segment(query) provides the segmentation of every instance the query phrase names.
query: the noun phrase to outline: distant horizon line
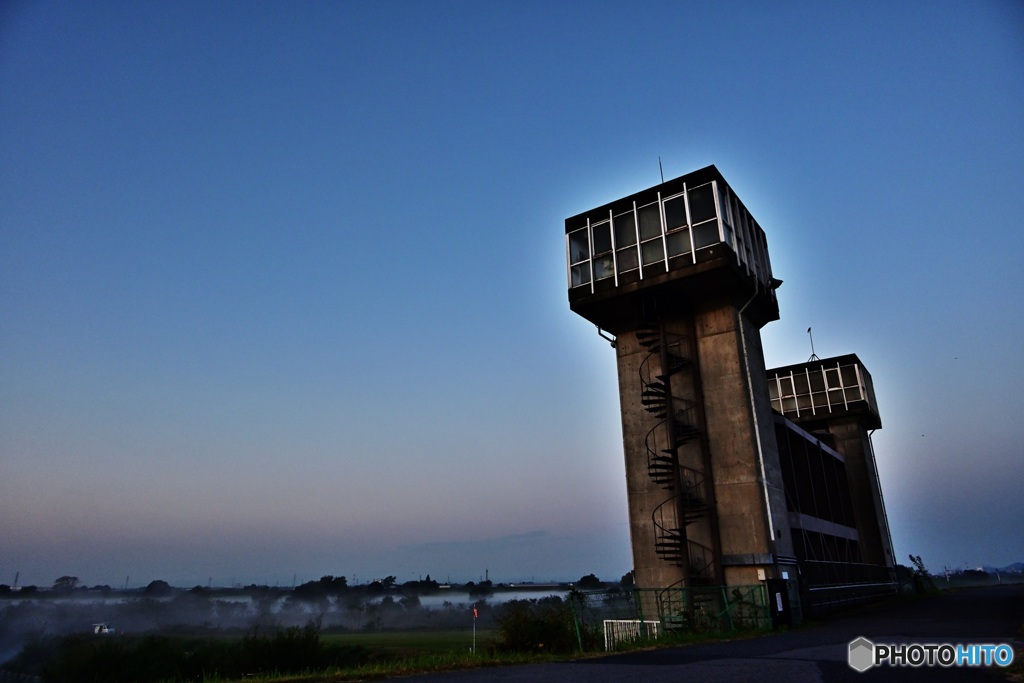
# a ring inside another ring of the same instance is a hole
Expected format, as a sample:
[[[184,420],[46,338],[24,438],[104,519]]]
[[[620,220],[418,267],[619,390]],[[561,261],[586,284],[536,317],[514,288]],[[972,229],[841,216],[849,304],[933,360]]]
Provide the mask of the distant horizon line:
[[[311,579],[296,579],[287,583],[282,582],[234,581],[222,584],[213,582],[212,578],[202,581],[155,579],[142,583],[133,583],[129,579],[116,584],[78,581],[74,590],[88,589],[92,590],[106,588],[115,591],[126,591],[141,590],[158,581],[166,582],[171,588],[184,589],[202,588],[211,589],[236,589],[250,587],[292,589],[305,584],[314,583],[328,576],[346,579],[348,587],[361,587],[384,581],[389,575],[362,580],[342,574],[338,575],[325,574]],[[580,574],[574,578],[550,578],[537,581],[536,577],[524,578],[515,578],[499,581],[483,577],[463,580],[453,579],[446,576],[444,581],[429,574],[418,574],[419,578],[402,581],[396,580],[394,586],[399,587],[412,583],[422,582],[428,578],[442,586],[462,586],[490,581],[493,586],[546,586],[571,585],[592,574]],[[0,583],[13,591],[19,590],[32,586],[40,590],[50,590],[60,579],[56,579],[51,583],[46,584],[30,583],[19,581],[10,584]],[[602,583],[619,583],[624,574],[612,579],[597,577]]]
[[[85,592],[136,593],[145,591],[154,583],[161,580],[155,580],[147,584],[117,587],[106,584],[79,585],[73,588],[64,589],[51,585],[28,584],[15,586],[0,584],[8,594],[20,593],[30,588],[35,592],[52,593],[72,593]],[[166,590],[190,592],[199,589],[206,591],[244,591],[253,589],[260,590],[294,591],[304,585],[315,584],[315,580],[294,585],[264,584],[255,583],[226,585],[174,584],[167,582]],[[573,580],[554,580],[542,582],[527,581],[492,583],[488,589],[498,591],[528,589],[571,588],[579,583],[579,579]],[[480,584],[473,581],[462,582],[440,583],[428,590],[445,590],[452,589],[454,593],[472,589]],[[351,584],[338,590],[370,588],[375,582]],[[399,592],[415,580],[385,588],[383,592]],[[619,585],[621,580],[598,580],[603,585]]]
[[[77,582],[72,590],[79,591],[105,590],[127,592],[140,591],[159,581],[165,583],[172,589],[189,590],[200,588],[211,590],[237,590],[251,587],[290,590],[306,584],[315,583],[326,577],[345,578],[348,588],[368,587],[391,577],[395,578],[394,589],[429,579],[438,584],[438,588],[462,587],[490,581],[493,587],[514,588],[572,586],[584,578],[593,575],[603,584],[620,584],[625,573],[618,578],[606,579],[592,573],[573,578],[553,578],[537,581],[535,577],[497,581],[487,578],[490,570],[485,570],[485,574],[477,579],[453,580],[448,576],[442,581],[427,574],[417,574],[418,578],[399,582],[394,574],[360,581],[356,576],[352,576],[352,583],[348,583],[349,576],[325,574],[313,579],[300,580],[296,577],[290,583],[274,582],[241,582],[232,580],[230,584],[214,584],[210,576],[206,582],[186,581],[170,581],[163,579],[154,579],[145,583],[133,584],[127,579],[119,584]],[[929,575],[935,577],[974,571],[1014,573],[1024,574],[1024,561],[1016,561],[1000,567],[984,564],[972,566],[965,565],[956,567],[944,566],[939,569],[928,568]],[[23,583],[18,580],[19,572],[12,584],[0,583],[12,593],[31,587],[44,592],[52,591],[60,579],[55,580],[50,584]]]

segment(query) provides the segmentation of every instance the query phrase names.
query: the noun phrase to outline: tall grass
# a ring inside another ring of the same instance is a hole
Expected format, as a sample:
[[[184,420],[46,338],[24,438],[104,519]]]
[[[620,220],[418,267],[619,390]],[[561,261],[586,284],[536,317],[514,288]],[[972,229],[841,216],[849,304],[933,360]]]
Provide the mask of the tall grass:
[[[16,658],[11,669],[41,676],[44,681],[59,681],[63,683],[158,683],[164,681],[195,681],[240,678],[256,674],[292,674],[324,669],[357,666],[371,660],[371,651],[358,645],[326,644],[321,641],[318,629],[311,625],[304,628],[293,627],[268,634],[253,632],[239,639],[186,637],[163,635],[145,635],[140,637],[80,635],[38,641],[24,651],[28,659]]]

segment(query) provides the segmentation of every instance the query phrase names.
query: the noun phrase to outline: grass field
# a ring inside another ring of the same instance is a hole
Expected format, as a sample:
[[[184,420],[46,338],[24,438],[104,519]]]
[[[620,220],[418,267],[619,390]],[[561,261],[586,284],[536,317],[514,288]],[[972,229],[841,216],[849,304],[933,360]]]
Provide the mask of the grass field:
[[[489,646],[497,633],[493,631],[477,630],[477,653],[470,653],[473,637],[471,630],[414,630],[347,633],[323,633],[319,636],[324,645],[360,646],[373,650],[374,656],[370,662],[356,667],[287,675],[259,675],[247,677],[240,681],[229,679],[211,679],[211,683],[345,683],[352,681],[380,680],[418,674],[521,664],[556,660],[557,656],[534,653],[508,653],[494,652]]]
[[[375,651],[390,654],[410,654],[469,653],[473,643],[472,630],[462,630],[436,630],[390,631],[347,633],[321,633],[321,640],[326,644],[359,645]],[[478,650],[483,650],[492,639],[493,631],[477,630],[476,642]]]

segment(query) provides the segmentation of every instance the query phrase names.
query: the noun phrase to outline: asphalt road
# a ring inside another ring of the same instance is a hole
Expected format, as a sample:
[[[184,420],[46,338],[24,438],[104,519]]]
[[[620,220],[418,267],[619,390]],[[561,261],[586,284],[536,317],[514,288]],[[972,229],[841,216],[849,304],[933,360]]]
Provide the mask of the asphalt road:
[[[1005,671],[999,667],[979,668],[902,668],[874,667],[860,674],[847,664],[848,643],[862,636],[876,643],[1011,643],[1017,652],[1017,658],[1024,656],[1024,585],[1004,585],[960,590],[929,597],[866,607],[789,631],[745,640],[629,653],[591,659],[545,664],[494,668],[410,677],[401,680],[414,683],[436,683],[443,680],[459,683],[509,682],[562,683],[577,681],[600,683],[675,683],[755,681],[1002,681],[1008,681]]]

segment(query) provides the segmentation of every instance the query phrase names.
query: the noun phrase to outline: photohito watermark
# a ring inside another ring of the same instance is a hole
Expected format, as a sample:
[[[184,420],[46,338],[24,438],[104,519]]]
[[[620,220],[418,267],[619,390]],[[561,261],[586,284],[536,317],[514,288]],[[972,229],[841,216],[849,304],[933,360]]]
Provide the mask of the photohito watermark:
[[[849,643],[848,654],[848,665],[859,672],[864,672],[874,666],[886,665],[904,667],[938,666],[945,667],[968,667],[1009,666],[1014,660],[1014,650],[1009,644],[920,644],[916,643],[902,644],[884,644],[874,643],[863,636]]]

